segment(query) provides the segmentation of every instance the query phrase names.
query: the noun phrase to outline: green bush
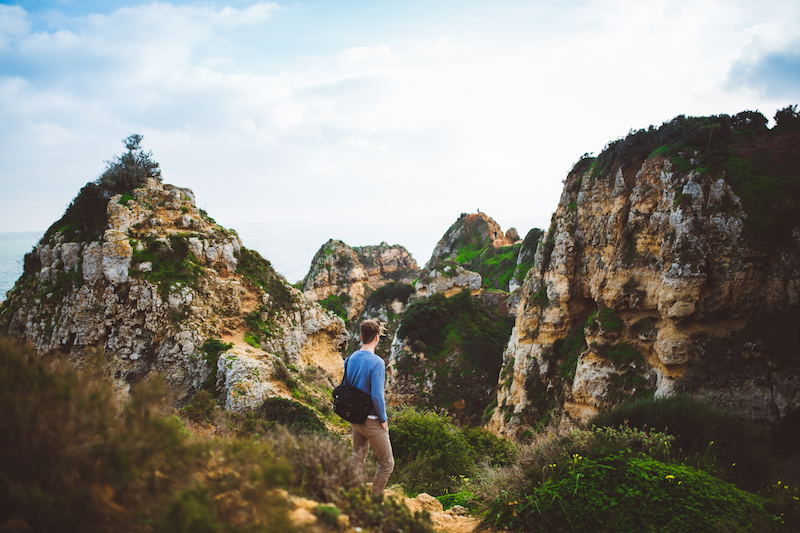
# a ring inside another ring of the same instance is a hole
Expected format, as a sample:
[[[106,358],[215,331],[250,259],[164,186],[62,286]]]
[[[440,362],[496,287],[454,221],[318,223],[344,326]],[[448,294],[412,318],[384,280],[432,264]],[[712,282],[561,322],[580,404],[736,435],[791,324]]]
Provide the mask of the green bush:
[[[211,421],[213,412],[216,406],[216,402],[211,393],[206,390],[202,390],[193,396],[192,400],[181,411],[184,416],[196,422],[207,422]]]
[[[482,427],[468,427],[461,430],[467,442],[472,450],[472,454],[475,464],[485,462],[491,465],[500,466],[506,466],[512,463],[515,457],[517,451],[516,447],[512,441],[497,436]]]
[[[513,319],[502,316],[494,309],[484,306],[466,289],[448,299],[441,293],[437,293],[428,298],[415,301],[410,305],[404,314],[396,335],[408,340],[410,344],[423,349],[428,356],[435,358],[444,353],[448,353],[458,349],[466,359],[492,377],[496,377],[499,373],[502,362],[502,354],[513,327]]]
[[[205,380],[201,386],[202,390],[215,391],[218,370],[217,365],[220,355],[224,352],[230,349],[233,345],[232,343],[226,343],[218,339],[208,338],[201,347],[200,350],[204,354],[203,359],[210,369],[209,377]]]
[[[320,418],[315,411],[300,403],[292,400],[278,397],[267,398],[257,409],[258,416],[266,420],[274,421],[283,425],[305,431],[321,433],[326,433],[327,429],[324,422]]]
[[[429,411],[420,412],[410,408],[403,408],[393,419],[390,425],[390,436],[396,463],[394,477],[400,479],[403,486],[411,492],[425,492],[436,495],[450,492],[459,487],[459,476],[470,476],[474,467],[471,448],[462,432],[450,422],[449,418]]]
[[[390,282],[380,287],[370,295],[367,301],[366,308],[373,309],[377,309],[383,306],[387,305],[396,300],[406,305],[410,296],[415,293],[415,288],[411,285],[394,282]]]
[[[539,486],[521,495],[503,495],[492,501],[485,522],[499,528],[520,531],[668,531],[672,533],[688,533],[725,531],[738,532],[751,531],[754,524],[763,528],[774,519],[765,512],[762,499],[701,471],[685,465],[667,464],[645,456],[610,455],[596,460],[574,455],[569,468],[546,480]]]
[[[663,431],[675,437],[674,454],[684,462],[714,474],[747,490],[757,491],[774,482],[775,470],[772,459],[768,433],[754,424],[731,412],[721,410],[706,402],[686,395],[677,395],[668,398],[654,399],[644,399],[620,406],[593,419],[592,424],[597,427],[616,427],[627,425],[633,428],[650,428]]]
[[[19,347],[10,341],[0,338],[0,525],[4,530],[105,532],[110,531],[258,531],[285,532],[297,530],[286,514],[286,500],[275,488],[291,489],[308,496],[321,494],[334,495],[343,486],[352,486],[355,476],[349,465],[350,447],[341,441],[332,441],[312,436],[294,436],[275,430],[269,439],[204,439],[188,435],[178,417],[161,415],[163,392],[156,381],[136,387],[128,402],[117,407],[111,387],[73,369],[67,362],[60,362],[54,370],[45,365],[31,349]]]

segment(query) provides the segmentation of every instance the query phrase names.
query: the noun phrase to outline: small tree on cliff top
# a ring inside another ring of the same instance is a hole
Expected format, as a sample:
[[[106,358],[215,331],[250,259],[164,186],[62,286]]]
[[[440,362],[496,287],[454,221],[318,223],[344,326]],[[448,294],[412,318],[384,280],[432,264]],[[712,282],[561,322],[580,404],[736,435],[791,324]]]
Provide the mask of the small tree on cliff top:
[[[107,166],[104,172],[94,181],[86,184],[68,206],[63,216],[49,228],[41,240],[43,244],[48,242],[55,233],[60,231],[66,239],[89,242],[98,238],[102,235],[108,224],[107,205],[110,198],[114,195],[129,192],[145,184],[148,178],[162,179],[158,163],[152,160],[152,152],[144,152],[140,145],[144,137],[139,134],[132,134],[123,141],[128,151],[110,161],[106,161]]]
[[[144,185],[149,177],[160,179],[161,174],[158,163],[152,160],[152,155],[150,151],[146,152],[139,146],[144,137],[139,134],[134,134],[122,140],[128,151],[115,159],[107,162],[107,167],[96,183],[111,194],[123,193]]]

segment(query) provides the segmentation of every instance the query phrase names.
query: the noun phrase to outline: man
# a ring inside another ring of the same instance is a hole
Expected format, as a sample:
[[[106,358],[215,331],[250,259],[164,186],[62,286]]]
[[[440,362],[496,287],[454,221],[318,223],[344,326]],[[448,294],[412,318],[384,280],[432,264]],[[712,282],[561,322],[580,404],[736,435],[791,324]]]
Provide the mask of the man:
[[[388,479],[394,468],[394,460],[389,436],[384,394],[385,380],[385,364],[382,358],[374,353],[381,335],[385,333],[381,324],[375,319],[362,321],[360,325],[361,349],[353,353],[346,361],[347,384],[354,386],[372,396],[373,407],[364,424],[351,424],[353,435],[353,451],[351,462],[358,470],[362,470],[369,450],[372,448],[378,461],[378,466],[373,481],[372,494],[381,498]]]

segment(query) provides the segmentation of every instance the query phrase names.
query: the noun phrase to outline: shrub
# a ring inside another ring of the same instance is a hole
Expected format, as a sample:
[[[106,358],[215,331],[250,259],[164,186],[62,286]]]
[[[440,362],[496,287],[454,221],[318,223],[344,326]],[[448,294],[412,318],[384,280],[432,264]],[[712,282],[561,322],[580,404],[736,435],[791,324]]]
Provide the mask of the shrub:
[[[211,394],[206,390],[202,390],[195,394],[189,404],[184,407],[181,411],[184,416],[196,422],[207,422],[211,421],[216,402]]]
[[[515,445],[510,441],[497,436],[485,429],[480,427],[467,427],[462,430],[464,437],[471,448],[475,463],[485,462],[492,465],[503,466],[509,465],[514,460],[517,450]]]
[[[415,288],[411,285],[394,282],[390,282],[380,287],[372,293],[367,301],[366,308],[377,309],[396,300],[406,305],[410,296],[415,293]]]
[[[304,431],[323,433],[327,432],[325,424],[315,412],[307,406],[295,401],[278,397],[266,399],[259,407],[257,411],[258,416],[266,420],[270,420],[284,425]]]
[[[459,476],[469,476],[474,468],[471,449],[463,433],[454,426],[447,417],[429,411],[420,412],[410,408],[404,408],[394,417],[390,426],[390,436],[394,455],[396,459],[396,468],[393,476],[400,478],[404,487],[413,492],[426,492],[430,494],[439,494],[450,492],[459,486]]]
[[[614,455],[596,459],[574,456],[570,468],[548,479],[531,491],[520,495],[505,495],[492,501],[485,521],[499,528],[522,531],[659,531],[680,532],[751,531],[754,522],[764,527],[771,519],[764,510],[763,500],[694,468],[683,465],[667,464],[648,457],[627,457]]]
[[[359,472],[349,463],[352,452],[350,440],[317,433],[293,433],[284,426],[275,426],[264,437],[263,442],[272,449],[275,455],[291,465],[292,475],[286,482],[286,488],[310,498],[322,501],[335,501],[342,489],[348,490],[359,484],[360,478]]]
[[[63,216],[48,229],[40,242],[47,243],[54,234],[59,231],[63,233],[66,239],[87,242],[98,239],[104,232],[108,224],[107,213],[107,205],[111,196],[127,193],[145,184],[148,178],[160,179],[159,164],[151,159],[151,152],[144,152],[140,146],[143,136],[135,134],[123,140],[128,151],[112,160],[106,162],[107,167],[98,179],[85,185],[67,208]],[[133,198],[128,194],[128,199]]]
[[[513,327],[513,320],[502,316],[494,309],[484,306],[466,289],[448,299],[441,293],[435,294],[429,298],[418,300],[412,303],[405,312],[397,333],[399,337],[407,339],[412,346],[422,344],[427,355],[434,358],[445,352],[450,352],[458,349],[468,361],[485,372],[491,377],[496,377],[499,373],[502,362],[502,354]]]
[[[36,531],[56,531],[68,524],[76,530],[99,530],[131,519],[120,510],[130,506],[134,518],[150,509],[138,509],[138,504],[153,488],[162,493],[167,489],[156,477],[156,471],[166,480],[180,475],[206,452],[202,446],[184,443],[181,424],[177,419],[158,416],[154,413],[157,390],[140,386],[118,415],[113,392],[109,386],[78,373],[67,364],[61,364],[55,372],[47,368],[32,350],[19,348],[10,341],[0,338],[0,479],[0,524],[12,518],[25,522]]]
[[[210,372],[209,377],[202,383],[201,388],[208,391],[214,391],[216,387],[217,372],[218,370],[217,365],[219,357],[222,353],[230,349],[234,345],[231,343],[225,343],[218,339],[208,338],[201,347],[200,351],[204,353],[203,360],[209,366]]]
[[[675,437],[674,452],[682,461],[712,473],[747,490],[759,490],[773,481],[774,469],[772,465],[768,433],[736,414],[719,409],[708,403],[685,395],[678,395],[660,399],[644,399],[620,406],[593,419],[592,424],[597,427],[618,427],[624,425],[640,429],[649,428],[661,430]]]

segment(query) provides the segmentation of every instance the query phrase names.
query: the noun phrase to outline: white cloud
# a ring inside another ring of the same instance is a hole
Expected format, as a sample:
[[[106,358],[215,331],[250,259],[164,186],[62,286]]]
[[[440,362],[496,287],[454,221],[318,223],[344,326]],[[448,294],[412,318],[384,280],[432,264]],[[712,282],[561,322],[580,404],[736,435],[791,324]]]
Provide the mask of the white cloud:
[[[296,6],[261,3],[245,7],[152,3],[55,23],[50,31],[32,32],[29,15],[22,9],[0,6],[0,35],[9,41],[0,58],[8,68],[0,72],[0,176],[4,186],[12,179],[43,192],[41,200],[49,206],[36,230],[58,218],[65,204],[121,147],[119,140],[136,131],[145,135],[144,144],[162,164],[167,181],[194,188],[199,200],[220,221],[326,216],[363,200],[361,183],[372,183],[390,198],[381,213],[403,217],[413,210],[460,213],[480,208],[499,219],[517,212],[530,225],[546,226],[561,191],[561,179],[582,153],[595,150],[631,129],[660,123],[678,114],[730,113],[758,106],[758,96],[724,86],[730,64],[761,42],[759,25],[779,25],[784,44],[799,16],[783,2],[766,3],[763,12],[745,3],[716,2],[595,0],[552,13],[535,4],[485,10],[487,16],[469,24],[447,17],[433,18],[403,38],[403,27],[386,38],[362,37],[358,25],[340,31],[354,34],[335,46],[292,50],[277,36]],[[19,217],[0,204],[0,232],[13,230]],[[59,176],[58,187],[42,187],[51,176]],[[374,18],[371,25],[389,24]]]

